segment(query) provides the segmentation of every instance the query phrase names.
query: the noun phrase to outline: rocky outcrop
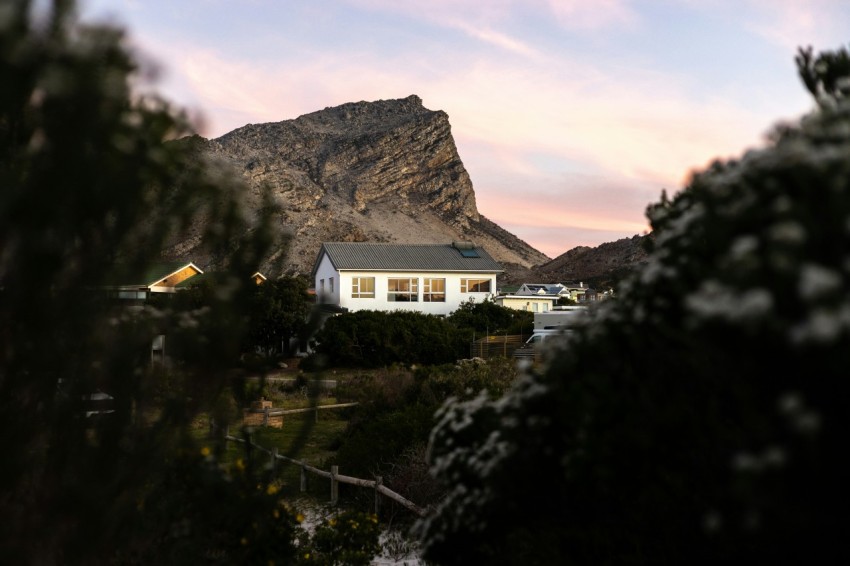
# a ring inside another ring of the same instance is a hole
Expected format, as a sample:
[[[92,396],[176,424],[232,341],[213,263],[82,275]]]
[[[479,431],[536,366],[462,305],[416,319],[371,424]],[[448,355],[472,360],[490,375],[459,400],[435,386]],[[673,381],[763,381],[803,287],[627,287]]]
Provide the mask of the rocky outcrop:
[[[250,188],[243,199],[249,211],[262,206],[261,187],[269,187],[280,206],[280,225],[292,235],[289,246],[261,268],[274,272],[277,264],[281,273],[309,273],[322,241],[363,241],[413,243],[440,243],[456,240],[472,240],[482,245],[500,262],[530,267],[547,262],[549,258],[479,214],[471,181],[456,149],[447,113],[425,109],[419,96],[411,96],[404,99],[350,103],[307,114],[292,120],[263,124],[249,124],[214,140],[202,140],[208,154],[228,163],[245,177]],[[171,249],[185,257],[193,252],[191,243],[181,242]]]

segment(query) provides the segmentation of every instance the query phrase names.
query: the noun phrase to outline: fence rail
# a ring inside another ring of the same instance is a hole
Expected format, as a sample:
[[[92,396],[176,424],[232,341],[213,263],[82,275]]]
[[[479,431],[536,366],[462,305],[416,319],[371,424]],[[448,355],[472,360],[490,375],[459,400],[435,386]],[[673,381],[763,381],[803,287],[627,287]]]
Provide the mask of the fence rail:
[[[514,355],[515,351],[523,346],[528,336],[522,335],[491,335],[471,342],[470,347],[470,357],[477,357],[487,359],[495,357],[503,357],[508,358]]]
[[[358,402],[344,403],[326,405],[319,405],[310,407],[295,409],[290,409],[274,408],[268,407],[264,408],[246,409],[244,415],[255,415],[254,419],[258,419],[258,415],[262,415],[262,421],[255,420],[249,424],[267,426],[273,425],[271,419],[281,417],[284,415],[314,412],[315,421],[318,422],[319,418],[319,410],[342,408],[356,406]]]
[[[338,484],[341,483],[375,489],[375,512],[378,513],[380,506],[380,494],[398,503],[421,517],[427,515],[427,510],[418,506],[414,503],[383,485],[382,477],[376,476],[376,480],[369,480],[338,474],[338,466],[331,466],[331,471],[325,471],[298,460],[279,454],[277,447],[267,448],[254,443],[249,434],[248,439],[233,436],[226,432],[224,440],[248,444],[255,449],[270,455],[272,470],[276,469],[278,461],[284,461],[301,467],[300,490],[304,493],[307,489],[307,472],[331,480],[331,503],[335,505],[338,501]]]

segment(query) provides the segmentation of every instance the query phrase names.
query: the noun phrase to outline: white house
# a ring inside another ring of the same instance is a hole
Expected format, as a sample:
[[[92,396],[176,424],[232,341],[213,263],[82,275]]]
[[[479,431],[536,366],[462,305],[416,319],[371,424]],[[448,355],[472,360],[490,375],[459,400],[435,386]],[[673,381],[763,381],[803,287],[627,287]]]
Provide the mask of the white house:
[[[400,244],[331,242],[322,244],[312,271],[318,301],[352,311],[363,310],[408,310],[437,315],[448,315],[469,299],[481,302],[493,296],[496,291],[496,276],[504,270],[484,249],[470,242],[455,242],[451,244]]]

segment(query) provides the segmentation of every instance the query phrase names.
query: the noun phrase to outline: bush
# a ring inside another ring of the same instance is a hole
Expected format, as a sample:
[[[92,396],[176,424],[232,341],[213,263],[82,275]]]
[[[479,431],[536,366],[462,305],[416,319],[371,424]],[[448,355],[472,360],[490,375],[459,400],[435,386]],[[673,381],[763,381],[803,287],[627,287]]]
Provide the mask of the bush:
[[[396,469],[404,461],[411,465],[410,454],[405,455],[411,447],[426,444],[435,422],[434,414],[449,397],[468,399],[486,390],[493,398],[506,391],[517,375],[513,360],[495,359],[490,361],[478,360],[463,360],[457,364],[420,367],[412,374],[396,370],[373,376],[366,374],[357,377],[345,387],[359,389],[351,395],[362,403],[353,410],[346,434],[333,460],[348,474],[363,477],[378,475],[391,476],[390,470]],[[431,503],[413,499],[420,505]],[[399,491],[405,496],[414,497],[404,491]]]
[[[844,542],[847,464],[843,454],[850,359],[850,229],[850,100],[837,97],[798,125],[776,131],[771,146],[698,173],[675,199],[665,198],[647,210],[655,236],[647,263],[622,285],[618,300],[601,304],[589,324],[563,340],[547,368],[525,377],[503,398],[492,402],[483,396],[444,407],[432,435],[435,473],[450,493],[434,514],[417,524],[429,558],[444,564],[522,564],[846,563],[850,552]]]
[[[316,358],[323,358],[327,365],[341,367],[384,367],[396,364],[446,363],[462,357],[465,346],[458,338],[454,327],[441,318],[416,312],[397,311],[388,313],[376,311],[358,311],[329,318],[316,336],[317,345],[312,359],[306,367],[315,367]]]
[[[312,536],[303,538],[299,546],[297,564],[303,564],[327,566],[367,566],[372,563],[372,559],[382,551],[379,541],[380,529],[376,516],[356,511],[345,511],[334,517],[328,519],[318,526]]]

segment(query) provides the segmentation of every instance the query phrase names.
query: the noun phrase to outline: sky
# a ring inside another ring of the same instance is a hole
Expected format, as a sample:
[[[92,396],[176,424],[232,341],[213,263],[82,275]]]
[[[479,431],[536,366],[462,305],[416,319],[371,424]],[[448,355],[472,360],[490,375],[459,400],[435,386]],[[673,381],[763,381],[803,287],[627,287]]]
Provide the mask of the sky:
[[[249,123],[277,122],[343,103],[420,96],[426,108],[447,112],[458,152],[471,177],[479,212],[552,258],[576,246],[593,246],[647,232],[646,206],[658,200],[663,189],[672,195],[684,187],[691,172],[765,144],[764,137],[776,123],[797,119],[814,106],[797,75],[793,60],[799,46],[813,46],[816,52],[838,48],[850,42],[850,1],[840,0],[80,0],[84,20],[114,23],[127,29],[129,44],[157,76],[153,89],[194,116],[200,134],[211,139]]]

